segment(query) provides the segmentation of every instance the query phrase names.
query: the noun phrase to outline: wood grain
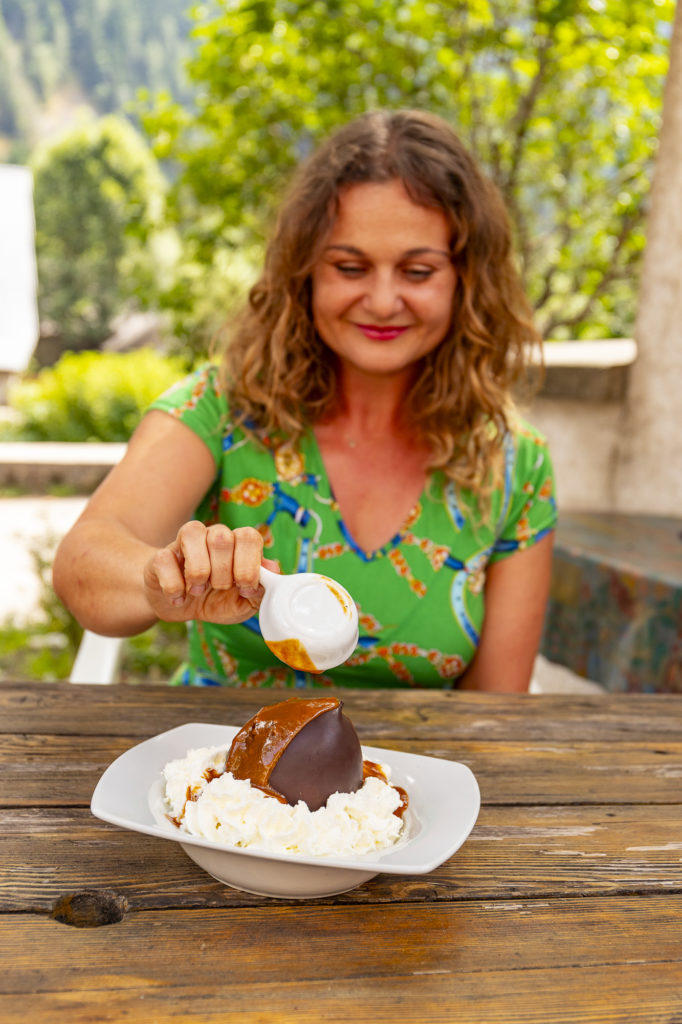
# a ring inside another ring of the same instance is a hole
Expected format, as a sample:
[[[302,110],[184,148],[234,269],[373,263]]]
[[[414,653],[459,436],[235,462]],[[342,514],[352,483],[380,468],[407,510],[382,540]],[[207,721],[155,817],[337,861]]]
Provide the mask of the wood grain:
[[[126,916],[119,924],[93,929],[70,928],[44,917],[20,915],[0,923],[0,955],[13,956],[14,970],[0,979],[4,1021],[18,1020],[19,1005],[45,1022],[70,1020],[236,1020],[239,1012],[246,1021],[272,1020],[423,1021],[613,1021],[672,1021],[682,1006],[682,897],[673,898],[542,901],[424,906],[247,908],[230,910],[147,912]]]
[[[682,741],[656,742],[629,741],[616,744],[602,741],[540,743],[535,741],[395,740],[396,746],[407,752],[463,762],[469,766],[477,777],[484,804],[584,803],[682,803]],[[115,758],[138,742],[136,737],[84,735],[80,737],[35,734],[3,737],[0,749],[0,806],[88,806],[98,778]],[[391,749],[391,743],[369,737],[369,744]]]
[[[341,904],[458,901],[477,899],[509,900],[636,893],[682,893],[682,813],[679,807],[484,807],[467,844],[450,860],[426,876],[378,876],[351,892],[321,902]],[[159,909],[273,905],[273,901],[224,887],[196,866],[175,843],[121,830],[93,818],[86,810],[45,809],[7,811],[0,822],[0,911],[13,912],[30,910],[48,913],[56,900],[80,889],[112,889],[127,899],[131,913],[147,909]]]
[[[2,998],[2,1024],[26,1024],[27,1016],[44,1024],[81,1024],[135,1022],[142,1024],[356,1024],[551,1024],[682,1024],[679,963],[538,969],[530,971],[450,972],[393,975],[389,978],[311,981],[301,984],[286,981],[232,986],[222,979],[229,974],[229,949],[216,951],[210,940],[197,950],[196,957],[211,956],[216,976],[208,989],[188,986],[167,987],[153,982],[143,988],[111,991],[105,978],[101,989],[87,992],[66,990]]]
[[[588,740],[682,740],[682,695],[494,695],[447,691],[401,691],[326,690],[341,697],[364,742],[407,739],[558,740],[564,742]],[[240,725],[263,705],[293,695],[293,691],[249,691],[226,688],[179,688],[171,690],[166,686],[92,686],[57,683],[1,683],[0,688],[0,732],[31,733],[146,737],[188,722],[210,722]]]

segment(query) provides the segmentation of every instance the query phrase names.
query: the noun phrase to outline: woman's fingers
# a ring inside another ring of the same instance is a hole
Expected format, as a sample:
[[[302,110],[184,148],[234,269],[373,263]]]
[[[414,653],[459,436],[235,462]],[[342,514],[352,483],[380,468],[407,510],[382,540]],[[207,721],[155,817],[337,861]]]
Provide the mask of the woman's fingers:
[[[176,605],[182,604],[185,598],[186,588],[184,574],[173,551],[169,548],[165,548],[158,551],[151,562],[149,577],[146,571],[145,574],[149,583],[156,582],[156,586],[167,600]]]
[[[176,538],[175,547],[181,563],[187,592],[193,596],[199,596],[205,592],[211,575],[211,564],[207,541],[207,528],[201,523],[197,521],[191,521],[181,527]]]
[[[263,542],[261,535],[254,529],[249,527],[239,528],[233,531],[221,524],[217,524],[207,529],[207,544],[211,565],[210,583],[213,588],[219,590],[229,589],[234,586],[242,593],[254,594],[259,588],[259,571],[262,556]]]
[[[250,527],[244,527],[234,531],[235,543],[233,557],[233,572],[234,584],[239,591],[240,595],[251,601],[256,597],[260,588],[259,572],[262,560],[263,538],[258,531]]]
[[[160,617],[205,619],[225,623],[242,621],[257,608],[263,593],[258,576],[262,562],[279,572],[278,564],[262,557],[263,539],[258,531],[250,527],[237,528],[233,531],[220,523],[207,527],[196,520],[183,525],[173,543],[157,552],[144,572],[153,605]]]
[[[217,524],[207,528],[206,541],[211,566],[210,583],[212,588],[218,590],[226,590],[231,588],[234,584],[232,563],[235,543],[234,534],[229,528],[221,524]]]

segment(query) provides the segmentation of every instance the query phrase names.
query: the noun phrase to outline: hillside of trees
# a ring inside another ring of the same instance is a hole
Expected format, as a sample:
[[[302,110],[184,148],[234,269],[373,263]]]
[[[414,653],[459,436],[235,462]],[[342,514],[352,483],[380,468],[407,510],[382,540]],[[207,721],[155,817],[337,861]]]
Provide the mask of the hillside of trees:
[[[184,73],[184,64],[194,48],[190,35],[189,0],[10,0],[0,0],[0,162],[23,162],[40,138],[57,130],[75,106],[87,106],[98,114],[121,112],[135,99],[139,89],[168,93],[175,101],[187,102],[191,95]]]

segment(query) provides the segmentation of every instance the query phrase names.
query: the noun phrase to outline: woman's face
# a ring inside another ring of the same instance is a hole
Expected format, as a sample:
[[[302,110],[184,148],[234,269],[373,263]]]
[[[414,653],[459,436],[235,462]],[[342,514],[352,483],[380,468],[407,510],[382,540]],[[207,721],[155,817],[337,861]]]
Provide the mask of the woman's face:
[[[436,348],[449,330],[456,278],[449,251],[450,228],[444,212],[414,203],[399,180],[353,185],[341,194],[338,214],[312,272],[312,304],[314,323],[321,338],[345,365],[368,375],[410,374],[416,362]]]

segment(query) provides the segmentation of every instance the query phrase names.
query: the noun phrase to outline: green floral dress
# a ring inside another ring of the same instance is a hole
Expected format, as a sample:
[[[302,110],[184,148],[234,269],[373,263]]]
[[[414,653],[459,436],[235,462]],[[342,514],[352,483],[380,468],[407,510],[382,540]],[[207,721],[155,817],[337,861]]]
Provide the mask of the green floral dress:
[[[202,522],[255,527],[263,535],[265,556],[278,560],[284,573],[318,571],[338,580],[352,594],[359,611],[360,634],[357,649],[345,664],[320,676],[294,671],[276,659],[261,638],[257,616],[237,625],[190,623],[189,662],[179,669],[172,682],[189,685],[398,687],[452,687],[475,655],[484,614],[484,585],[487,565],[533,544],[554,528],[557,519],[552,466],[544,439],[523,423],[505,438],[504,476],[492,499],[492,514],[482,523],[471,494],[459,492],[441,473],[434,474],[400,530],[384,547],[369,554],[358,548],[339,512],[313,432],[308,432],[296,447],[289,442],[276,444],[264,436],[260,445],[232,424],[226,400],[219,390],[216,368],[208,365],[172,388],[151,405],[181,420],[206,443],[216,462],[216,481],[195,514]]]

